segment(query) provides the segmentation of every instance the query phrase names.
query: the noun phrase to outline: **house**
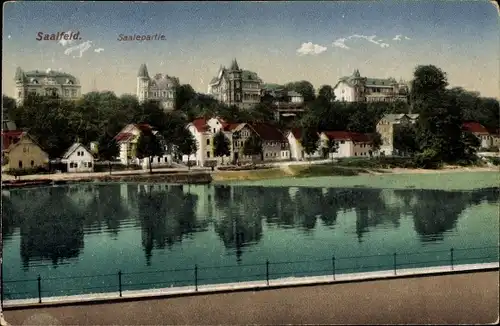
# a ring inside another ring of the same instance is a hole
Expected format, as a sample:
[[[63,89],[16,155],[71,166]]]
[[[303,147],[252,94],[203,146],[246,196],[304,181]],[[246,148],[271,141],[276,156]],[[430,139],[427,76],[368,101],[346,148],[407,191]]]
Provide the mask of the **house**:
[[[239,124],[232,124],[227,122],[220,118],[216,117],[211,119],[198,118],[189,123],[186,127],[194,137],[197,143],[197,152],[188,159],[187,155],[183,155],[182,162],[195,161],[197,166],[205,166],[208,164],[220,164],[224,162],[228,163],[234,160],[232,129],[236,128]],[[230,156],[216,157],[214,152],[213,141],[214,136],[221,130],[228,139],[230,146]]]
[[[235,58],[229,68],[221,66],[216,76],[209,82],[208,93],[209,94],[218,100],[228,105],[235,105],[242,109],[247,109],[252,107],[260,102],[260,98],[262,81],[257,73],[247,70],[240,69],[240,68]]]
[[[94,168],[94,157],[90,151],[85,146],[78,142],[76,142],[69,148],[63,156],[61,162],[67,165],[67,172],[73,173],[80,172],[92,172]]]
[[[342,131],[325,131],[320,133],[320,139],[323,147],[327,147],[327,142],[330,140],[334,140],[338,145],[337,151],[334,153],[330,153],[327,155],[331,158],[352,157],[369,157],[373,155],[373,149],[371,143],[370,137],[368,135],[354,132]]]
[[[398,82],[393,78],[383,79],[379,78],[361,77],[359,70],[356,69],[352,75],[350,76],[341,77],[335,86],[333,87],[336,100],[344,102],[384,102],[407,101],[409,90],[408,84],[402,80]]]
[[[462,124],[462,130],[469,132],[473,134],[479,139],[481,144],[480,147],[483,148],[489,148],[496,145],[497,147],[499,142],[498,137],[494,132],[490,131],[478,122],[473,122],[469,121]]]
[[[136,156],[138,137],[144,132],[151,132],[156,135],[160,136],[157,131],[152,128],[149,124],[129,124],[122,129],[114,138],[119,146],[119,159],[123,165],[130,165],[132,164],[139,165],[144,169],[149,168],[149,159],[140,159]],[[171,165],[172,159],[170,154],[162,154],[164,155],[152,157],[151,167],[159,167]],[[164,144],[166,152],[167,148]],[[161,136],[159,141],[162,141]]]
[[[385,114],[377,124],[376,128],[377,132],[381,135],[382,143],[379,152],[382,155],[395,155],[394,146],[394,137],[395,131],[399,126],[403,126],[409,124],[415,124],[418,119],[419,115],[417,114]]]
[[[19,130],[14,131],[2,131],[2,171],[6,171],[18,169],[32,169],[41,168],[45,169],[48,167],[49,159],[48,155],[27,132]]]
[[[246,123],[240,123],[235,126],[231,127],[233,142],[233,151],[234,161],[239,163],[248,162],[252,162],[252,155],[245,155],[243,151],[244,145],[247,140],[251,135],[256,134],[252,127]]]
[[[304,149],[301,143],[302,134],[302,130],[298,128],[294,128],[288,132],[286,137],[289,145],[290,151],[290,158],[298,161],[306,159],[318,159],[322,157],[322,153],[320,143],[318,143],[318,149],[313,153],[309,155],[305,153]]]
[[[269,123],[264,123],[259,122],[255,123],[248,124],[261,140],[262,142],[262,159],[266,161],[291,160],[290,147],[288,143],[287,139],[281,131],[277,128]]]

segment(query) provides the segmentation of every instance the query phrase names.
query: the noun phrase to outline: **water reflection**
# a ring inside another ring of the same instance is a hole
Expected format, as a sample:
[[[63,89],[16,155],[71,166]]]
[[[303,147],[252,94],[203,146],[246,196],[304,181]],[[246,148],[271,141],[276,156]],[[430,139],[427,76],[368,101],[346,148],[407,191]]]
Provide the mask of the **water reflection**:
[[[142,244],[147,264],[151,264],[154,250],[174,250],[174,245],[199,232],[207,232],[211,226],[227,250],[240,261],[246,249],[258,243],[263,237],[263,223],[270,227],[300,230],[306,234],[313,234],[317,228],[336,228],[340,216],[355,218],[355,228],[345,231],[354,233],[358,241],[362,241],[365,234],[378,227],[399,228],[401,216],[412,216],[414,229],[422,242],[441,241],[447,232],[454,229],[461,213],[468,207],[485,202],[496,205],[499,201],[499,192],[497,188],[472,191],[408,190],[355,189],[276,187],[193,186],[165,185],[111,184],[107,185],[82,185],[2,192],[3,237],[6,242],[12,241],[13,235],[19,232],[21,261],[26,269],[31,262],[48,260],[55,266],[66,260],[78,257],[84,245],[84,236],[93,233],[108,233],[113,238],[119,237],[120,231],[132,227],[141,228]],[[200,247],[212,245],[204,243]]]

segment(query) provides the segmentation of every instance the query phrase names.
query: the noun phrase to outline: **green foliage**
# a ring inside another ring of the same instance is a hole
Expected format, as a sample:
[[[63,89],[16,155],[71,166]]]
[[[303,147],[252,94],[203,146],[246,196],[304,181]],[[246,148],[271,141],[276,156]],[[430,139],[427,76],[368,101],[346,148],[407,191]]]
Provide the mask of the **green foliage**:
[[[136,154],[139,159],[149,158],[149,169],[152,174],[152,158],[155,156],[160,156],[164,154],[164,150],[158,137],[151,132],[142,132],[139,137],[137,143],[137,147]]]
[[[257,155],[261,155],[262,153],[262,143],[261,139],[257,135],[253,134],[249,137],[248,137],[244,143],[243,148],[243,154],[252,156]]]
[[[394,147],[400,154],[405,155],[412,155],[417,152],[419,148],[417,140],[417,134],[414,125],[410,124],[405,124],[401,125],[394,125]]]
[[[319,99],[325,103],[329,103],[334,101],[335,99],[335,95],[332,86],[328,85],[323,85],[319,88],[318,93],[318,99]]]
[[[13,169],[9,169],[6,173],[8,174],[16,177],[21,176],[34,175],[41,174],[45,174],[49,172],[47,168],[41,167],[37,167],[35,168],[31,168]]]
[[[106,132],[102,134],[98,140],[98,159],[105,161],[111,161],[119,155],[119,147],[112,134]]]
[[[380,148],[382,144],[382,140],[381,135],[377,132],[375,132],[370,134],[370,140],[373,151],[378,151]]]
[[[229,156],[230,154],[230,144],[229,140],[226,136],[222,130],[221,130],[215,134],[213,138],[214,154],[217,157]]]
[[[304,129],[302,134],[301,143],[303,147],[306,154],[310,155],[314,153],[318,148],[319,136],[316,129],[311,127],[308,127]]]
[[[420,168],[429,169],[435,169],[439,168],[442,164],[439,153],[437,152],[433,149],[425,149],[424,151],[415,155],[414,160],[416,167]]]
[[[325,158],[329,156],[327,155],[331,153],[336,153],[339,147],[339,146],[338,142],[333,139],[329,139],[326,143],[326,147],[323,147],[323,155]],[[332,158],[333,160],[333,157]]]
[[[191,155],[195,154],[198,148],[198,146],[196,140],[189,130],[185,128],[183,128],[182,134],[178,136],[180,136],[178,140],[177,147],[179,152],[183,155],[187,155],[188,157],[188,167],[190,167],[190,162],[189,160]]]
[[[307,103],[314,101],[315,97],[315,90],[313,85],[308,81],[302,80],[303,81],[290,82],[285,85],[285,89],[290,91],[294,91],[301,94],[304,98],[304,102]]]

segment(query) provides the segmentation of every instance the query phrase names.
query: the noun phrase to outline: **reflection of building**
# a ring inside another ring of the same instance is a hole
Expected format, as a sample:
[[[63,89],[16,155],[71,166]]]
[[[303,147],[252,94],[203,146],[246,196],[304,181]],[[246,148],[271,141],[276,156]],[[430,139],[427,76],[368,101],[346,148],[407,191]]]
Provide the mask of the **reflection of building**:
[[[157,101],[164,110],[172,110],[174,109],[176,93],[176,88],[179,84],[178,78],[161,74],[157,74],[152,78],[150,78],[146,65],[142,64],[140,67],[137,78],[137,95],[139,102],[143,102],[147,100]]]
[[[10,131],[2,132],[2,171],[6,171],[15,169],[38,168],[46,168],[49,161],[48,155],[36,142],[33,138],[29,136],[27,132],[18,130],[16,131]]]
[[[394,139],[395,129],[399,126],[407,124],[415,124],[419,116],[418,114],[385,114],[382,118],[378,123],[376,127],[376,131],[381,135],[382,143],[380,150],[380,154],[385,155],[394,155]]]
[[[67,73],[53,71],[49,69],[45,72],[36,70],[24,72],[19,66],[16,71],[15,78],[16,85],[15,98],[18,104],[22,103],[26,99],[28,95],[33,94],[47,96],[57,96],[64,99],[75,99],[81,97],[81,86],[77,78]]]
[[[211,81],[208,88],[208,93],[223,103],[230,105],[236,105],[240,108],[245,109],[250,108],[260,102],[262,80],[258,76],[255,72],[240,69],[235,59],[234,59],[229,69],[221,66],[217,75]]]
[[[403,101],[407,101],[407,96],[409,91],[406,83],[401,80],[398,82],[393,78],[384,79],[361,77],[359,70],[355,70],[352,76],[341,77],[340,79],[334,88],[335,100],[349,102],[392,102],[398,100]]]

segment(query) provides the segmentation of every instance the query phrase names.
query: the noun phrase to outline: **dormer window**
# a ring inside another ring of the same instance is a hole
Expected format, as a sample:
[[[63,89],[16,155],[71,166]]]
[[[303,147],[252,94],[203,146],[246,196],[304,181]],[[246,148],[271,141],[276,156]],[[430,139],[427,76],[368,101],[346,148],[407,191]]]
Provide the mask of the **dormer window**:
[[[66,80],[66,84],[73,85],[74,84],[72,80],[68,79]]]
[[[33,84],[39,84],[38,80],[34,78],[31,78],[30,82]]]

